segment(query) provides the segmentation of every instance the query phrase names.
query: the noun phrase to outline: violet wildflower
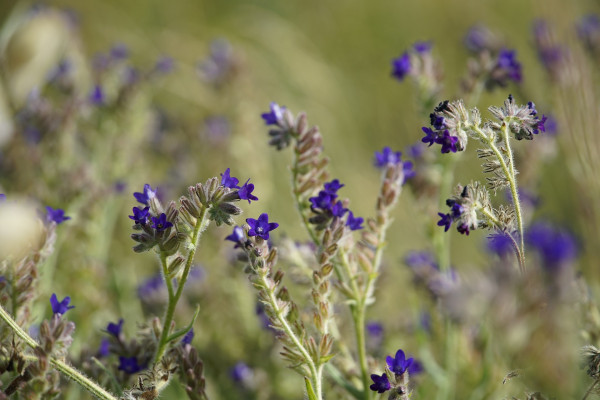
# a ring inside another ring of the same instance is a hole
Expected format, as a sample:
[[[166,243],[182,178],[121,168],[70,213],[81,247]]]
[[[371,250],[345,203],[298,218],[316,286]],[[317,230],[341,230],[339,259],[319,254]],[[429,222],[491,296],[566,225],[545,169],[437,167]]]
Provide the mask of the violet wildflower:
[[[235,226],[232,233],[225,238],[225,240],[228,240],[233,242],[237,244],[233,248],[237,248],[239,247],[244,243],[246,239],[243,228],[239,226]]]
[[[257,197],[252,194],[252,192],[254,189],[254,184],[249,183],[249,178],[239,190],[238,193],[239,198],[243,200],[248,200],[249,205],[250,204],[252,199],[252,201],[257,201],[258,199]]]
[[[251,228],[248,232],[248,236],[258,236],[265,240],[269,240],[269,232],[277,228],[280,225],[277,223],[269,223],[267,213],[262,213],[258,219],[249,218],[245,220]]]
[[[429,144],[429,147],[435,143],[436,143],[437,139],[437,133],[435,132],[431,129],[427,127],[421,127],[422,131],[427,135],[420,140],[424,143]]]
[[[374,383],[370,386],[370,390],[380,393],[380,394],[385,392],[391,388],[391,386],[388,377],[386,373],[384,373],[380,376],[376,374],[371,374],[371,379],[372,379]]]
[[[370,321],[366,323],[367,341],[367,347],[373,351],[379,349],[383,343],[384,335],[384,329],[383,325],[379,322],[375,321]]]
[[[156,196],[156,190],[153,190],[149,184],[145,184],[144,187],[143,192],[135,192],[133,195],[138,202],[147,206],[149,206],[149,201]]]
[[[105,100],[104,92],[103,91],[100,85],[95,85],[91,92],[89,96],[89,100],[92,105],[99,106],[104,104]]]
[[[462,223],[458,225],[457,230],[459,233],[464,234],[468,236],[470,232],[470,230],[469,225],[465,223]]]
[[[185,334],[180,343],[183,345],[187,345],[190,344],[191,346],[191,343],[194,337],[194,331],[192,327],[186,334]]]
[[[432,47],[432,43],[429,41],[424,41],[422,42],[417,42],[413,44],[413,48],[416,52],[421,54],[426,53],[430,51]]]
[[[424,369],[422,365],[419,361],[415,360],[413,360],[413,361],[407,369],[410,375],[416,375],[422,373]]]
[[[127,47],[127,46],[122,43],[118,43],[113,46],[110,50],[110,57],[116,60],[123,60],[129,57],[129,51]]]
[[[380,153],[375,151],[374,165],[379,168],[383,168],[390,163],[395,165],[401,163],[401,152],[399,151],[393,152],[390,147],[385,146]]]
[[[152,221],[152,228],[159,232],[165,231],[167,229],[173,226],[172,222],[167,221],[167,218],[165,213],[161,213],[159,217],[151,217]]]
[[[492,78],[494,82],[500,86],[506,86],[507,80],[511,80],[517,83],[520,83],[522,79],[521,70],[521,65],[516,58],[516,51],[504,49],[500,51],[497,59],[495,69],[496,74]]]
[[[113,323],[112,322],[107,325],[106,331],[113,336],[118,339],[122,331],[122,327],[124,322],[123,318],[122,320],[121,318],[117,324]]]
[[[50,206],[46,206],[47,213],[46,216],[46,221],[49,223],[53,222],[57,224],[57,225],[67,220],[71,219],[72,218],[64,215],[64,210],[60,209],[54,209]]]
[[[345,186],[345,185],[340,183],[339,179],[335,179],[330,182],[325,183],[324,186],[324,191],[332,195],[336,195],[338,190]]]
[[[392,72],[392,76],[393,76],[400,81],[402,81],[406,75],[410,73],[411,69],[411,62],[409,53],[405,51],[401,56],[397,58],[392,60],[392,65],[393,69]]]
[[[134,220],[135,223],[141,225],[145,225],[148,221],[149,217],[150,218],[149,208],[148,206],[142,209],[137,207],[133,207],[132,212],[133,210],[133,215],[128,216],[130,219]]]
[[[253,370],[246,364],[240,361],[240,362],[236,363],[234,367],[230,370],[230,375],[233,381],[237,383],[242,383],[246,382],[251,381],[254,375]]]
[[[54,314],[54,315],[58,314],[63,315],[69,310],[75,308],[75,306],[71,306],[69,305],[71,298],[67,295],[63,300],[59,302],[57,298],[56,294],[52,294],[50,301],[51,307]]]
[[[363,225],[364,219],[361,217],[354,217],[352,211],[348,211],[348,215],[346,224],[350,229],[351,230],[356,230],[363,229],[362,223]]]
[[[585,16],[581,18],[576,27],[579,38],[581,39],[584,45],[589,51],[593,53],[598,51],[598,47],[600,44],[600,19],[597,15],[591,14]]]
[[[139,372],[145,369],[145,366],[139,365],[136,357],[129,357],[119,356],[119,364],[118,369],[128,374],[134,374]]]
[[[446,232],[448,231],[453,221],[453,217],[449,214],[438,213],[438,215],[442,218],[437,223],[438,226],[444,226]]]
[[[440,138],[439,135],[435,140],[436,143],[442,145],[441,152],[442,154],[451,152],[456,153],[457,151],[457,147],[458,137],[451,136],[448,130],[444,130],[443,134]]]
[[[261,116],[267,125],[279,125],[283,118],[283,114],[286,109],[286,106],[280,106],[274,102],[270,102],[270,112],[261,114]]]
[[[437,264],[434,256],[431,252],[427,251],[411,251],[405,256],[404,260],[405,264],[411,268],[417,268],[425,266],[433,268],[439,270],[439,266]]]
[[[530,227],[525,236],[526,242],[529,246],[538,251],[540,255],[543,266],[551,270],[567,264],[577,257],[577,246],[574,237],[567,231],[562,229],[556,228],[549,224],[544,222],[536,222]]]
[[[137,289],[137,293],[139,298],[144,301],[149,299],[156,293],[163,289],[164,285],[163,278],[161,274],[158,273],[146,279],[140,284],[138,285]]]
[[[386,361],[389,368],[394,374],[399,376],[403,374],[410,366],[413,362],[413,358],[406,359],[403,350],[399,349],[395,355],[395,357],[387,356]]]
[[[106,338],[102,338],[101,342],[97,351],[97,356],[98,358],[103,357],[107,357],[110,353],[110,341]]]
[[[479,53],[485,50],[491,50],[495,45],[495,40],[494,36],[490,30],[486,27],[482,25],[475,25],[468,30],[463,40],[465,47],[470,51],[474,53]]]
[[[314,209],[319,209],[324,211],[331,210],[331,208],[333,201],[337,196],[336,194],[332,194],[326,191],[319,191],[318,196],[309,198],[309,201],[313,204],[310,206]]]
[[[337,201],[331,206],[330,211],[332,216],[340,218],[343,217],[344,214],[349,211],[348,209],[343,207],[343,205],[342,201]],[[358,224],[362,223],[362,218],[358,218],[361,220]],[[362,227],[358,228],[356,229],[362,229]]]
[[[230,176],[230,168],[227,168],[224,173],[220,174],[222,178],[221,179],[221,185],[231,189],[237,189],[241,188],[238,185],[239,181],[237,178]]]

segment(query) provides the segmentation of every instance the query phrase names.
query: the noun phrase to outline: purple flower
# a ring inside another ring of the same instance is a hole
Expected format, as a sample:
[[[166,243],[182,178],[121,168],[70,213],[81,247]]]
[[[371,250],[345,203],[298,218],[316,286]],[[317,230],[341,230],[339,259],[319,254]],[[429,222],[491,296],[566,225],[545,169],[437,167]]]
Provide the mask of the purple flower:
[[[600,37],[600,19],[597,15],[592,14],[582,17],[577,26],[577,32],[579,37],[583,42],[588,49],[593,51],[597,44]]]
[[[105,98],[103,91],[100,85],[95,85],[91,92],[89,96],[89,99],[90,103],[96,106],[99,106],[104,104]]]
[[[141,371],[147,367],[139,365],[136,357],[129,357],[119,356],[119,365],[118,369],[128,374],[134,374]]]
[[[122,43],[118,43],[113,46],[110,50],[110,55],[113,59],[117,60],[121,60],[126,59],[129,55],[129,51],[127,47],[127,46]]]
[[[286,109],[287,108],[283,106],[279,106],[276,102],[270,102],[270,112],[261,114],[261,116],[264,120],[267,125],[279,125],[283,118],[283,114]]]
[[[277,228],[280,225],[277,223],[268,223],[268,214],[263,212],[258,219],[248,218],[246,221],[250,227],[248,234],[248,236],[258,236],[265,240],[269,240],[269,232]]]
[[[235,226],[232,233],[228,236],[225,239],[233,242],[237,244],[233,247],[235,248],[239,247],[243,244],[246,239],[245,237],[244,230],[239,226]]]
[[[348,209],[343,207],[343,205],[342,201],[337,201],[331,206],[330,210],[331,214],[335,217],[341,218],[348,211],[350,211]],[[357,228],[360,229],[362,228]]]
[[[6,195],[4,194],[0,194],[0,202],[4,202],[6,199]]]
[[[525,238],[528,245],[539,252],[544,267],[553,270],[568,263],[577,257],[577,246],[574,237],[568,231],[556,228],[549,224],[544,222],[535,222],[526,233]]]
[[[164,288],[164,284],[162,274],[158,273],[146,279],[137,287],[137,291],[138,297],[142,300],[146,300],[150,298],[157,292]]]
[[[347,226],[352,230],[358,230],[363,228],[362,223],[363,225],[364,219],[361,217],[354,217],[352,211],[349,211],[348,214],[346,225]]]
[[[463,213],[463,210],[464,212],[463,206],[458,203],[454,202],[451,206],[451,208],[450,212],[453,219],[456,219],[460,217]]]
[[[449,214],[438,213],[438,215],[442,218],[437,223],[438,226],[444,226],[445,228],[445,232],[447,232],[452,224],[453,220],[452,216]]]
[[[192,327],[186,334],[185,334],[181,341],[181,343],[182,345],[191,344],[192,341],[194,337],[194,331]]]
[[[545,120],[544,125],[545,130],[543,131],[547,134],[552,136],[556,135],[556,134],[558,130],[558,123],[556,119],[552,115],[548,115]]]
[[[109,355],[110,353],[110,341],[106,338],[102,338],[100,345],[97,352],[97,357],[105,357]]]
[[[394,358],[387,356],[386,361],[389,368],[394,374],[398,375],[402,375],[410,366],[413,362],[413,358],[406,359],[403,350],[398,350]]]
[[[442,130],[446,128],[445,123],[445,117],[431,112],[430,117],[430,122],[433,127],[437,130]]]
[[[144,188],[142,193],[136,191],[133,195],[138,202],[147,206],[149,201],[156,196],[156,190],[153,190],[149,184],[144,184]]]
[[[408,368],[409,375],[416,375],[424,371],[422,364],[421,366],[421,363],[416,360],[413,360],[413,361]]]
[[[252,194],[252,192],[254,189],[254,184],[249,183],[249,178],[239,190],[238,193],[240,199],[244,200],[248,200],[249,204],[250,204],[252,199],[252,201],[257,201],[258,199],[257,197]]]
[[[136,224],[145,225],[149,218],[150,218],[149,208],[148,206],[142,209],[141,209],[137,207],[133,207],[132,212],[133,210],[133,215],[127,216],[134,221]]]
[[[464,44],[470,52],[478,53],[484,50],[489,49],[492,45],[493,40],[493,36],[489,29],[482,25],[475,25],[469,29],[463,40]]]
[[[167,218],[165,213],[161,213],[159,217],[152,217],[152,228],[159,232],[165,231],[167,229],[173,226],[172,222],[167,221]]]
[[[518,83],[522,81],[521,70],[521,64],[517,61],[516,56],[516,51],[512,50],[502,49],[499,54],[497,60],[496,67],[504,72],[508,78]]]
[[[402,81],[407,74],[410,73],[411,67],[410,56],[408,52],[404,52],[401,56],[397,58],[392,60],[392,76],[401,81]]]
[[[386,373],[383,373],[381,376],[374,374],[371,375],[371,378],[374,382],[370,387],[371,390],[379,393],[383,393],[390,389],[391,386]]]
[[[57,225],[67,220],[71,219],[72,218],[64,215],[64,210],[60,209],[54,209],[50,206],[46,206],[47,213],[46,216],[46,221],[49,223],[53,222],[57,224]]]
[[[376,350],[380,348],[383,342],[384,336],[384,328],[382,324],[376,321],[370,321],[366,323],[367,341],[367,346],[372,350]]]
[[[457,148],[456,144],[458,141],[458,137],[452,136],[450,135],[448,130],[445,130],[442,137],[435,138],[435,142],[442,145],[441,154],[452,152],[454,153],[457,152]]]
[[[457,228],[457,231],[462,234],[469,235],[470,231],[469,225],[465,223],[461,223]]]
[[[55,315],[58,314],[63,315],[69,310],[73,308],[75,308],[75,306],[70,306],[69,304],[71,299],[69,296],[65,297],[62,301],[59,302],[57,298],[56,294],[52,294],[51,299],[50,297],[50,302],[52,310]]]
[[[427,135],[420,140],[424,143],[428,143],[429,147],[435,143],[436,143],[438,138],[438,134],[428,127],[422,127],[422,131]]]
[[[330,182],[325,183],[324,186],[324,191],[332,195],[336,195],[338,190],[345,186],[345,185],[340,183],[339,179],[335,179]]]
[[[432,47],[432,43],[429,41],[424,41],[422,42],[418,42],[414,43],[413,48],[417,53],[422,54],[426,53],[430,51]]]
[[[243,383],[251,380],[254,374],[252,369],[244,363],[240,361],[240,362],[236,363],[234,367],[230,370],[230,375],[233,381],[237,383]]]
[[[496,254],[501,257],[503,257],[509,254],[514,251],[514,246],[513,242],[506,232],[500,232],[499,233],[495,233],[488,236],[487,249],[491,252]]]
[[[124,322],[123,318],[122,320],[121,318],[117,324],[112,323],[112,322],[107,325],[106,331],[113,336],[118,339],[122,331],[122,327]]]
[[[383,168],[389,164],[398,165],[401,161],[401,152],[398,151],[394,152],[390,149],[392,148],[385,146],[381,153],[375,151],[374,165],[379,168]]]
[[[320,209],[325,211],[331,209],[332,203],[334,199],[338,196],[330,193],[326,191],[320,191],[318,196],[309,198],[309,200],[312,204],[312,208],[316,209]]]
[[[405,256],[404,261],[410,268],[416,268],[424,266],[428,266],[438,270],[439,268],[432,253],[428,251],[411,251]]]
[[[240,187],[236,185],[238,185],[239,181],[237,178],[233,177],[230,176],[230,168],[227,168],[224,173],[220,174],[222,178],[221,179],[221,185],[231,189],[239,189]]]

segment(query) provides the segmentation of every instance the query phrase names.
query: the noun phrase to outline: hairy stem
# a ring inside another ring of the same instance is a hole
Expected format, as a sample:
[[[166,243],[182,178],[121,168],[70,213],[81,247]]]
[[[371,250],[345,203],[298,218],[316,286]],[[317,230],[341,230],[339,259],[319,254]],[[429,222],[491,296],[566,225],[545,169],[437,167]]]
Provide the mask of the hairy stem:
[[[49,355],[50,362],[57,370],[61,372],[69,378],[77,383],[97,398],[103,400],[119,400],[109,392],[104,389],[95,382],[86,377],[84,374],[63,361]],[[0,318],[6,322],[16,335],[22,339],[28,346],[34,349],[38,348],[39,344],[24,331],[4,309],[4,308],[0,306]]]
[[[198,247],[202,231],[206,228],[206,220],[207,208],[204,206],[194,228],[190,245],[190,248],[183,272],[178,284],[176,293],[172,295],[173,290],[171,287],[171,292],[169,296],[169,300],[163,323],[163,326],[161,334],[154,359],[154,363],[159,362],[164,355],[169,339],[170,328],[172,323],[176,306],[181,296],[193,262],[194,257]],[[168,280],[167,274],[164,279]],[[170,282],[167,282],[168,289]]]

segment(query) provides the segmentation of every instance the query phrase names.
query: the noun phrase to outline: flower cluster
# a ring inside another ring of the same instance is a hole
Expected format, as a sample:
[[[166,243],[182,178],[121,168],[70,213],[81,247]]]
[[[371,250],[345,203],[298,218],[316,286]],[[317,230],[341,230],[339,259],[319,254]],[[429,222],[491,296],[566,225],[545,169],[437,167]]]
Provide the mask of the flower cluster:
[[[351,211],[344,207],[344,201],[338,199],[337,191],[345,185],[341,184],[337,178],[324,184],[324,189],[319,192],[317,196],[309,198],[311,205],[311,209],[316,215],[310,218],[310,222],[316,225],[318,229],[324,229],[333,218],[342,218],[347,212],[346,226],[353,230],[357,230],[362,229],[363,218],[359,217],[355,217]]]
[[[381,375],[373,374],[371,376],[373,383],[370,387],[371,390],[381,394],[391,389],[397,395],[409,395],[408,380],[408,375],[420,373],[423,369],[418,362],[412,358],[406,358],[404,351],[400,349],[396,353],[394,357],[388,355],[386,358],[387,367],[385,372]]]
[[[409,51],[405,51],[401,56],[392,60],[392,76],[401,81],[408,75],[416,73],[416,67],[419,62],[419,59],[429,54],[431,49],[431,42],[416,42]]]
[[[495,210],[492,209],[489,199],[487,191],[477,183],[473,183],[463,187],[459,185],[457,190],[458,194],[446,200],[446,204],[450,209],[448,213],[438,213],[440,219],[436,225],[443,226],[445,231],[449,230],[452,224],[456,222],[458,232],[462,234],[469,235],[471,230],[495,225],[488,221],[487,217],[495,215]],[[480,212],[482,215],[481,219],[479,216]]]
[[[117,369],[124,372],[127,375],[135,374],[144,370],[148,367],[151,357],[152,357],[155,346],[148,342],[152,340],[148,335],[150,330],[143,331],[142,338],[143,344],[134,339],[127,342],[123,329],[124,320],[120,319],[118,323],[108,323],[105,331],[108,335],[102,343],[98,354],[103,357],[107,357],[111,355],[116,355],[119,361]],[[121,379],[127,379],[124,375]]]
[[[374,165],[379,169],[383,170],[389,165],[402,165],[404,176],[402,183],[404,184],[407,179],[412,178],[415,174],[413,167],[413,163],[409,161],[402,161],[401,157],[402,153],[399,151],[392,151],[391,148],[386,146],[382,150],[381,152],[375,152],[374,159]]]
[[[452,102],[447,100],[440,103],[430,115],[430,120],[431,128],[427,127],[422,127],[422,131],[426,134],[420,141],[429,145],[437,144],[441,145],[441,153],[445,153],[463,151],[466,146],[466,135],[463,131],[461,125],[470,118],[467,111],[464,107],[462,101]]]
[[[491,122],[489,125],[492,130],[500,131],[503,124],[508,125],[511,133],[514,134],[515,139],[520,140],[524,139],[529,140],[533,139],[533,135],[545,131],[545,124],[547,117],[543,115],[539,118],[537,110],[533,102],[529,102],[525,105],[520,106],[516,104],[512,95],[509,95],[503,107],[490,106],[489,110],[498,120],[498,122]]]

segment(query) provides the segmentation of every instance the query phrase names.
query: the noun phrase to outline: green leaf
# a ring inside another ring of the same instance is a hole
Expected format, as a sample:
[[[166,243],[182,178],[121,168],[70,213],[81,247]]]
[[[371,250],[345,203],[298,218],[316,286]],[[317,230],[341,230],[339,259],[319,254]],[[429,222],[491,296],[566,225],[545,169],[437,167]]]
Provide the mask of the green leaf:
[[[185,335],[191,329],[192,329],[194,323],[198,315],[200,310],[200,306],[198,305],[197,304],[196,310],[193,317],[191,321],[186,327],[179,330],[174,333],[167,338],[167,343],[169,343]]]
[[[312,385],[310,381],[307,377],[304,377],[306,387],[308,398],[308,400],[321,400],[319,399],[318,399],[312,387]]]

